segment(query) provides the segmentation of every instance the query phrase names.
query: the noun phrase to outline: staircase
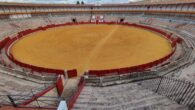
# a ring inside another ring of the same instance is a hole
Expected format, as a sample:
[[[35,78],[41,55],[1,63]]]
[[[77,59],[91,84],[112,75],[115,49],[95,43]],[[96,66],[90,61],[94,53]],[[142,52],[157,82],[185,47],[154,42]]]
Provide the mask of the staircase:
[[[177,103],[170,100],[164,96],[161,96],[149,90],[142,87],[135,83],[127,83],[129,84],[124,84],[112,86],[102,87],[85,86],[83,90],[77,100],[72,110],[187,110],[187,107],[180,105],[177,104]]]

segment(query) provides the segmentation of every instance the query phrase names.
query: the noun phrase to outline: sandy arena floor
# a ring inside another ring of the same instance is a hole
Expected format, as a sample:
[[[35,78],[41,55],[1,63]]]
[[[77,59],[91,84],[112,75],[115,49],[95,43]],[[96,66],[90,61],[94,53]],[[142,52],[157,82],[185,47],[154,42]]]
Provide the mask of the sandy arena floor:
[[[84,70],[93,69],[99,70],[100,69],[106,69],[126,67],[142,64],[156,60],[163,57],[171,52],[171,47],[169,43],[166,39],[155,33],[139,28],[117,25],[103,25],[88,24],[84,25],[80,25],[60,27],[37,32],[29,35],[16,42],[11,49],[11,52],[16,59],[22,62],[30,64],[37,66],[58,69],[78,69],[80,76]]]

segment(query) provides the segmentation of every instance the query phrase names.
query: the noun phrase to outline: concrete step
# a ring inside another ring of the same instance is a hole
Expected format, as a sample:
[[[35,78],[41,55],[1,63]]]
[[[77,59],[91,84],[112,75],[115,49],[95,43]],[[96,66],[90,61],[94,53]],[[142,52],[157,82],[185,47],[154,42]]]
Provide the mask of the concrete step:
[[[98,87],[88,86],[84,87],[84,88],[77,100],[74,106],[73,110],[183,110],[188,110],[183,106],[179,105],[176,103],[170,100],[164,96],[161,96],[147,89],[146,89],[139,85],[135,83],[130,83],[128,84],[123,84],[114,86],[102,87]]]

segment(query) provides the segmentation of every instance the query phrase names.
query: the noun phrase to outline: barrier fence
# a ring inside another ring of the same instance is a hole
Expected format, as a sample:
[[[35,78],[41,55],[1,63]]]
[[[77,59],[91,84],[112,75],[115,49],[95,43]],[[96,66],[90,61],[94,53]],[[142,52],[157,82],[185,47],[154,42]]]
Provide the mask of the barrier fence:
[[[156,32],[162,35],[168,39],[171,43],[171,45],[173,49],[171,53],[162,58],[152,62],[150,62],[146,64],[139,65],[131,67],[120,68],[107,70],[89,70],[88,73],[92,75],[101,76],[107,75],[110,73],[116,72],[120,74],[123,74],[131,72],[141,71],[145,71],[145,70],[157,65],[169,59],[174,53],[176,49],[176,43],[180,41],[181,41],[181,39],[172,37],[172,34],[168,33],[165,32],[155,28],[147,26],[135,24],[131,24],[126,22],[124,23],[120,23],[120,25],[124,25],[137,27],[142,28]],[[61,74],[65,74],[65,71],[63,70],[46,68],[44,67],[40,67],[28,64],[23,63],[15,59],[11,52],[10,54],[9,48],[13,45],[12,44],[21,38],[24,37],[29,34],[38,31],[43,31],[49,28],[53,28],[55,27],[72,25],[83,24],[93,24],[95,23],[87,22],[81,22],[77,23],[73,23],[57,24],[58,25],[53,24],[42,27],[39,27],[35,29],[29,29],[19,32],[17,36],[13,37],[9,40],[5,46],[6,54],[10,60],[14,62],[16,64],[22,67],[29,68],[33,71],[50,73]],[[73,71],[69,71],[68,75],[66,76],[73,77],[77,76],[77,74],[71,72]],[[116,22],[102,22],[97,24],[109,24],[107,25],[117,24]]]
[[[166,37],[171,43],[173,50],[171,53],[164,57],[158,60],[144,64],[136,66],[123,68],[106,70],[89,70],[89,74],[91,75],[100,76],[104,76],[115,73],[120,74],[125,74],[131,72],[141,72],[146,70],[163,62],[167,60],[173,55],[176,50],[176,44],[177,42],[181,42],[182,39],[178,38],[173,38],[171,34],[162,31],[158,29],[157,29],[147,26],[135,24],[124,23],[121,25],[124,25],[133,26],[150,30],[158,33]],[[191,106],[194,102],[194,99],[189,100],[184,97],[185,95],[186,97],[193,96],[193,99],[195,94],[187,94],[189,90],[190,91],[194,90],[195,88],[194,89],[195,86],[190,83],[183,82],[182,84],[183,86],[181,86],[180,82],[181,83],[182,82],[163,77],[159,79],[155,85],[159,84],[155,91],[164,95],[170,93],[174,93],[172,94],[166,95],[169,96],[174,97],[178,102],[179,103],[185,103]],[[6,41],[7,42],[2,44],[2,47],[5,47],[6,54],[11,61],[18,65],[27,68],[29,68],[33,71],[50,73],[63,74],[64,76],[64,70],[51,69],[47,68],[39,67],[28,64],[26,64],[16,60],[12,54],[10,53],[9,49],[13,43],[23,37],[24,37],[29,34],[38,31],[43,31],[49,28],[70,25],[76,25],[73,23],[65,23],[67,24],[63,24],[53,25],[55,24],[44,26],[46,27],[39,27],[35,29],[30,29],[19,32],[17,36],[11,38],[7,38],[10,40],[6,40]],[[78,87],[76,91],[73,96],[72,96],[68,102],[68,108],[71,109],[76,101],[76,100],[80,94],[85,84],[84,78],[82,77],[79,82]],[[167,85],[163,85],[165,84],[163,83],[168,81],[172,81],[176,83],[176,85],[172,85],[173,88],[167,89],[168,90],[174,89],[178,88],[178,92],[167,92],[163,91],[162,93],[162,88]],[[35,100],[37,101],[39,107],[39,103],[41,103],[39,97],[43,95],[43,93],[40,93],[39,96],[32,94],[33,98],[30,99],[22,103],[22,105],[26,105]],[[68,70],[67,72],[68,77],[73,77],[77,75],[75,70]],[[62,92],[62,84],[61,80],[59,80],[57,89],[58,88],[59,89],[58,93],[61,94]],[[10,103],[14,104],[18,105],[14,102],[15,99],[11,96],[6,96],[9,100]],[[114,22],[105,22],[103,23],[98,23],[101,24],[117,24]],[[81,22],[77,24],[93,24],[95,23],[87,22]],[[184,88],[183,89],[179,89],[180,86]],[[51,91],[51,88],[47,89]],[[179,96],[179,91],[181,93]],[[184,92],[181,92],[183,90]],[[5,41],[1,41],[4,42],[5,42]],[[0,47],[1,49],[1,44]],[[175,98],[178,97],[180,98]]]
[[[10,39],[10,37],[8,37],[4,38],[4,39],[0,41],[0,50],[4,48],[7,43]]]
[[[54,85],[52,85],[39,92],[35,94],[34,94],[32,91],[30,96],[29,94],[29,98],[28,98],[18,105],[23,106],[25,106],[38,99],[41,97],[43,97],[44,94],[48,93],[48,92],[56,87],[55,83]]]
[[[34,66],[29,64],[26,64],[16,60],[10,52],[9,54],[9,49],[12,44],[19,39],[31,33],[38,31],[43,31],[49,28],[52,28],[58,26],[63,26],[61,25],[48,25],[44,27],[39,27],[35,29],[29,29],[19,32],[18,35],[10,39],[9,40],[5,46],[6,54],[10,60],[14,62],[16,64],[26,68],[30,68],[32,71],[43,72],[50,73],[63,74],[61,75],[65,74],[64,70],[53,69],[41,67]],[[74,74],[74,76],[73,75],[69,75],[67,76],[73,77],[77,76],[77,74]],[[67,23],[66,25],[70,24],[71,23]],[[63,25],[65,25],[64,23]]]
[[[167,60],[175,53],[176,49],[176,44],[181,42],[182,40],[182,39],[178,37],[176,38],[172,37],[172,33],[170,34],[155,28],[147,26],[135,24],[123,23],[123,25],[132,26],[146,29],[150,30],[154,32],[156,32],[162,35],[166,38],[171,42],[171,45],[173,49],[171,53],[162,58],[155,61],[140,65],[129,67],[115,69],[105,70],[89,70],[87,74],[89,75],[102,76],[106,76],[110,74],[116,73],[121,74],[125,74],[131,72],[142,72],[154,66],[156,66]],[[115,22],[108,22],[110,23],[106,23],[108,24],[112,24]]]
[[[173,78],[169,77],[157,77],[159,78],[150,79],[141,81],[141,85],[144,87],[149,89],[161,95],[167,96],[170,99],[178,103],[178,104],[182,104],[187,106],[191,109],[189,110],[194,110],[195,108],[195,84],[187,81]]]
[[[56,86],[58,94],[60,97],[62,94],[64,89],[63,80],[61,76],[59,77],[58,78],[56,82]]]
[[[12,95],[14,94],[8,95],[0,95],[0,104],[3,105],[11,105],[15,107],[31,107],[46,108],[57,107],[59,102],[60,101],[61,101],[60,97],[62,93],[63,89],[64,88],[62,82],[63,84],[61,77],[58,77],[56,84],[53,84],[49,86],[46,86],[43,88],[38,89],[34,90],[30,90],[23,95]],[[51,96],[45,96],[45,94],[46,94],[52,90],[53,90],[56,89],[58,93],[58,96],[53,97]],[[54,99],[56,100],[53,100]]]
[[[19,103],[17,102],[21,102],[26,101],[26,97],[27,98],[33,97],[30,95],[0,95],[0,99],[4,101],[1,102],[2,105],[9,106],[11,105],[15,107],[22,107],[29,108],[27,107],[34,108],[53,108],[53,109],[57,108],[58,105],[61,100],[59,97],[43,96],[40,98],[35,100],[34,104],[26,105],[22,105]]]
[[[32,70],[32,71],[41,72],[50,73],[54,73],[63,75],[65,74],[64,70],[51,69],[49,68],[39,67],[28,64],[23,63],[15,59],[11,53],[9,53],[9,49],[12,44],[17,40],[18,40],[18,37],[14,37],[10,39],[5,46],[6,56],[7,54],[8,58],[16,64],[22,67],[28,68]],[[69,78],[77,76],[77,71],[74,71],[74,74],[73,72],[69,73],[70,70],[68,70],[67,74],[69,75],[66,75],[70,77]],[[24,32],[26,36],[26,34],[28,32]],[[29,31],[31,30],[26,30]],[[21,33],[20,35],[22,35]]]
[[[50,98],[51,97],[46,96],[42,96],[57,86],[53,85],[52,85],[44,88],[39,88],[35,90],[33,89],[28,90],[30,91],[25,92],[25,94],[19,95],[21,94],[16,95],[10,94],[12,95],[0,95],[0,104],[3,105],[13,105],[15,107],[25,106],[27,107],[30,105],[27,105],[33,102],[36,101],[36,108],[37,106],[41,107],[39,102],[38,103],[38,99],[40,101],[44,101],[45,100],[46,102],[46,98],[44,97],[47,97],[47,101],[49,97]]]
[[[9,105],[7,106],[11,105],[15,107],[23,107],[40,108],[52,108],[56,109],[59,104],[62,99],[63,101],[63,99],[59,97],[43,96],[39,96],[38,98],[37,94],[33,94],[33,91],[31,94],[27,95],[0,95],[0,99],[4,101],[2,102],[1,100],[1,104],[4,105]],[[84,77],[82,77],[79,82],[77,86],[78,86],[78,87],[74,93],[68,101],[67,99],[67,102],[68,110],[72,109],[76,101],[82,90],[85,85]],[[40,93],[38,94],[44,94],[42,93],[44,92]],[[30,103],[33,101],[33,104]],[[30,100],[27,100],[28,99]]]
[[[86,83],[89,83],[93,85],[94,86],[106,86],[111,85],[118,84],[133,82],[142,80],[146,79],[155,78],[153,77],[158,77],[158,75],[156,71],[145,71],[143,72],[134,72],[121,75],[119,75],[116,73],[111,74],[113,75],[105,76],[98,77],[94,76],[90,76],[85,79]]]
[[[29,29],[23,32],[21,32],[18,34],[19,35],[10,39],[9,40],[5,46],[6,56],[7,54],[8,58],[16,64],[22,67],[28,68],[32,70],[33,71],[39,72],[52,73],[64,75],[65,73],[66,75],[65,70],[52,69],[48,68],[41,67],[35,66],[28,64],[23,63],[15,59],[11,53],[9,53],[10,46],[16,41],[28,33],[28,34],[32,32],[35,32],[35,30],[37,31],[41,29],[42,30],[46,29],[44,28],[39,27],[38,29],[32,30]],[[77,76],[77,71],[73,70],[68,70],[67,73],[67,75],[69,78]]]

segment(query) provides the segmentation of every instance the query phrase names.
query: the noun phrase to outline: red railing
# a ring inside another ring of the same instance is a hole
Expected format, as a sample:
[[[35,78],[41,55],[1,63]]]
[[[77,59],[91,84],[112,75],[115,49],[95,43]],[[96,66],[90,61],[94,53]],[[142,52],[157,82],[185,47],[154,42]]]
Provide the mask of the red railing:
[[[29,104],[37,99],[41,97],[45,94],[48,93],[48,92],[56,87],[55,83],[54,85],[49,86],[49,87],[42,91],[34,95],[29,99],[25,100],[24,102],[19,105],[20,106],[25,106]]]
[[[69,101],[67,105],[68,106],[68,110],[71,110],[73,107],[78,97],[83,89],[85,85],[85,82],[84,77],[81,77],[80,82],[79,80],[78,88],[74,94],[72,96]]]
[[[4,38],[4,39],[0,41],[0,50],[2,50],[5,46],[7,43],[8,41],[9,43],[10,37],[8,37]]]
[[[59,96],[61,96],[63,92],[64,89],[63,80],[61,76],[60,75],[57,79],[56,84],[56,88]]]
[[[49,28],[58,27],[60,26],[73,25],[73,23],[64,23],[66,24],[61,24],[55,25],[53,24],[42,27],[39,27],[35,29],[29,29],[19,32],[18,31],[18,35],[10,39],[9,40],[5,46],[6,54],[10,60],[14,62],[16,64],[22,67],[28,68],[32,70],[33,71],[41,72],[50,73],[60,74],[64,75],[65,74],[64,70],[56,69],[47,68],[43,67],[40,67],[29,64],[24,63],[17,60],[16,60],[12,54],[13,53],[10,53],[9,49],[14,42],[23,37],[25,37],[25,36],[34,32],[41,31],[43,31]],[[74,72],[74,74],[68,73],[67,73],[68,75],[66,76],[73,77],[77,76],[77,73]]]
[[[173,48],[173,50],[171,53],[164,57],[158,60],[144,64],[136,66],[130,67],[120,68],[116,69],[104,70],[89,70],[89,74],[99,76],[109,75],[107,74],[118,72],[116,73],[122,74],[134,71],[143,71],[147,69],[157,65],[165,61],[171,57],[174,53],[176,49],[176,44],[178,40],[172,37],[171,38],[172,34],[170,34],[155,28],[147,26],[135,24],[125,23],[120,24],[123,25],[124,25],[137,27],[147,29],[158,33],[166,37],[170,41]],[[49,73],[64,74],[64,70],[57,69],[53,69],[42,67],[40,67],[29,64],[24,63],[17,60],[16,60],[12,54],[13,53],[10,53],[9,49],[14,42],[19,39],[26,36],[27,35],[34,32],[39,31],[43,31],[49,28],[57,27],[62,26],[70,25],[87,24],[93,24],[95,23],[87,22],[82,22],[78,23],[74,23],[56,24],[58,25],[53,24],[42,27],[39,27],[35,29],[30,29],[19,32],[18,35],[9,40],[5,47],[6,53],[9,59],[15,63],[16,64],[23,67],[29,68],[33,71]],[[98,23],[101,24],[118,24],[115,22],[104,22],[102,23]],[[68,76],[72,77],[77,76],[77,74],[73,75],[72,76],[72,72],[69,72]]]
[[[170,34],[155,28],[147,26],[135,24],[124,23],[121,25],[125,25],[138,27],[150,30],[158,33],[162,35],[168,39],[171,43],[171,45],[173,49],[171,53],[162,58],[155,61],[140,65],[136,66],[120,68],[116,69],[104,70],[89,70],[89,74],[91,75],[102,76],[109,75],[114,73],[119,74],[125,74],[131,72],[140,71],[144,71],[165,61],[171,57],[174,53],[176,50],[176,44],[177,42],[181,42],[182,39],[178,38],[174,38],[173,39],[172,34]],[[5,46],[6,54],[10,60],[17,64],[17,65],[21,65],[20,66],[32,69],[32,71],[44,72],[49,73],[64,74],[64,70],[51,69],[47,68],[34,66],[29,64],[26,64],[16,60],[12,54],[13,53],[10,53],[9,49],[14,42],[23,37],[31,33],[38,31],[43,31],[49,28],[57,27],[59,26],[74,25],[76,24],[70,23],[65,23],[67,24],[63,24],[53,25],[55,24],[44,26],[46,27],[39,27],[35,29],[29,29],[18,33],[18,35],[12,38],[8,38],[10,39],[7,41]],[[84,78],[82,77],[78,85],[78,88],[74,95],[73,95],[68,103],[68,109],[70,109],[73,107],[85,84]],[[71,70],[67,71],[69,77],[73,77],[76,76],[76,70]],[[38,97],[39,96],[37,96],[27,101],[23,104],[25,105]],[[94,24],[90,22],[79,22],[81,23],[76,23],[79,24]],[[116,24],[116,22],[103,22],[105,23],[100,23],[103,24]],[[40,96],[47,92],[43,92],[39,94],[38,95]],[[48,90],[51,90],[51,88],[48,88]]]

